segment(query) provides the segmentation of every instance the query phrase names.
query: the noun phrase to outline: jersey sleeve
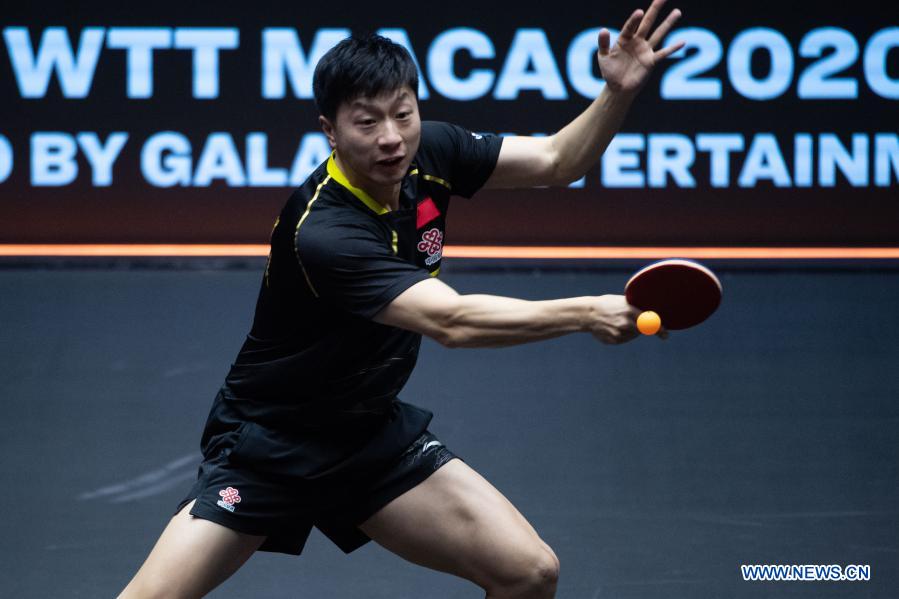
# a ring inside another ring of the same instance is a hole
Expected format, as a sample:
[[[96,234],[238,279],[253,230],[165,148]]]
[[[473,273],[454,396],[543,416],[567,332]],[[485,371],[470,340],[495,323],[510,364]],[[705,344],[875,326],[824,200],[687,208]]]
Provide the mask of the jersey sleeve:
[[[430,277],[428,272],[400,258],[394,254],[390,244],[378,231],[360,224],[338,224],[318,227],[304,227],[297,235],[295,241],[296,253],[308,285],[314,295],[347,312],[370,319],[400,294],[413,285]]]
[[[450,183],[452,194],[469,198],[486,183],[495,168],[502,143],[502,137],[492,134],[472,132],[462,127],[444,122],[426,121],[422,123],[422,150],[428,157],[440,175]]]

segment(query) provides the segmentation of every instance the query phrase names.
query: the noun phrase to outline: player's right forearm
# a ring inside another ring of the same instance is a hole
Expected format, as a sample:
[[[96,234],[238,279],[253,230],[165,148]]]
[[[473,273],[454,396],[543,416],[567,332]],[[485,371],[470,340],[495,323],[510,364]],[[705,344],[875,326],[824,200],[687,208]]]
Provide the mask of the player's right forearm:
[[[427,336],[449,347],[499,347],[541,340],[581,331],[589,332],[599,340],[608,343],[619,343],[629,340],[638,334],[635,321],[639,311],[628,304],[624,296],[611,294],[542,301],[531,301],[491,295],[461,295],[438,279],[428,278],[409,287],[374,316],[375,322],[416,332]]]
[[[571,333],[591,330],[591,324],[597,320],[598,297],[581,297],[541,301],[532,301],[489,295],[460,295],[450,311],[443,315],[437,340],[448,347],[501,347],[552,338]]]

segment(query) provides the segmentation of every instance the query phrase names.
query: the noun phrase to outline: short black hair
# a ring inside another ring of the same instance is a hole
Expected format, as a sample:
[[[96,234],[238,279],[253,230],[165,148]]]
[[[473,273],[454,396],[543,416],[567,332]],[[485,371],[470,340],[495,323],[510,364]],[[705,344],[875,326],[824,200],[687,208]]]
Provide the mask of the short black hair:
[[[313,79],[313,91],[317,107],[322,115],[330,120],[335,119],[338,106],[343,102],[350,102],[361,97],[374,97],[384,92],[408,86],[418,98],[418,74],[416,66],[409,52],[402,46],[385,37],[373,33],[361,36],[352,36],[341,41],[321,58],[315,69]]]

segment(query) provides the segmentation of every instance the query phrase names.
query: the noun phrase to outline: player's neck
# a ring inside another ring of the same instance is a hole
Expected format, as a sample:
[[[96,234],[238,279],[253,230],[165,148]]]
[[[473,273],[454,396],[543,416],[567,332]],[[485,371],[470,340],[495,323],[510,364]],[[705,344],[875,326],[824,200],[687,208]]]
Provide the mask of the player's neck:
[[[395,211],[399,209],[399,196],[401,184],[397,183],[392,185],[387,188],[383,188],[376,190],[367,190],[372,197],[374,199],[390,211]]]

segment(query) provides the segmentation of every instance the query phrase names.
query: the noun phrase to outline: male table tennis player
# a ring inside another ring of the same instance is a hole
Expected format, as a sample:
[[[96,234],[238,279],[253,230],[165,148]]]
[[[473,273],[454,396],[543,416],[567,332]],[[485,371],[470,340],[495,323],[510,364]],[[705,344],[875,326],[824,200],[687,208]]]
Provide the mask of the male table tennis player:
[[[605,343],[621,343],[636,337],[636,311],[619,294],[535,302],[487,295],[460,295],[437,278],[449,195],[471,196],[477,189],[564,185],[584,175],[606,147],[654,66],[680,46],[656,49],[680,15],[675,9],[654,29],[665,0],[655,0],[646,11],[637,10],[628,18],[613,49],[607,29],[599,33],[598,61],[607,86],[587,110],[551,138],[481,136],[449,124],[419,121],[416,68],[405,49],[379,36],[345,39],[323,57],[315,70],[313,85],[322,127],[334,152],[290,198],[276,223],[253,326],[211,410],[202,441],[204,457],[197,480],[122,597],[194,597],[204,595],[235,572],[257,549],[299,554],[313,525],[348,553],[371,539],[410,561],[468,579],[483,588],[488,598],[553,597],[559,570],[557,557],[514,506],[480,475],[456,457],[426,429],[432,414],[396,399],[416,361],[422,334],[450,347],[499,347],[586,331]]]

